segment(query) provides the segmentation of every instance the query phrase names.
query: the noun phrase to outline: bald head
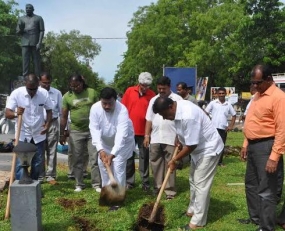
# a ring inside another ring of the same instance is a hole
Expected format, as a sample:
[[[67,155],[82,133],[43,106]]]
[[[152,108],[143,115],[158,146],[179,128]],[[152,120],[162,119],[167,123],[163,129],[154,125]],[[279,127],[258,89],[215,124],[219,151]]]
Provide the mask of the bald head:
[[[26,84],[38,85],[39,84],[39,80],[37,76],[34,74],[30,74],[24,78],[26,79],[25,80]]]
[[[171,99],[167,97],[161,97],[163,96],[159,97],[155,100],[155,101],[152,108],[154,113],[157,114],[157,113],[163,117],[163,119],[174,120],[176,112],[176,102],[175,102]]]
[[[155,101],[153,105],[153,111],[155,114],[159,113],[159,114],[164,111],[168,109],[169,109],[170,105],[173,105],[173,100],[167,97],[158,97]]]

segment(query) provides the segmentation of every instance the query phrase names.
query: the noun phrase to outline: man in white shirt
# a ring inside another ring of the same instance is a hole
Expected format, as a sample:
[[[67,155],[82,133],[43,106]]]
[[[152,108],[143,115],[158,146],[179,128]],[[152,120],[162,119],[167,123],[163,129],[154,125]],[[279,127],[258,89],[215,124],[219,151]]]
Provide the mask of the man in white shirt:
[[[236,117],[236,113],[234,109],[231,104],[227,101],[225,99],[226,94],[226,90],[224,87],[220,87],[219,89],[218,87],[218,99],[214,100],[209,103],[205,109],[205,112],[209,115],[211,115],[212,121],[215,127],[218,131],[222,139],[224,144],[225,144],[227,136],[227,132],[232,130],[235,123]],[[219,164],[219,166],[224,166],[223,161],[223,159],[224,151],[223,151],[220,157]],[[232,116],[231,121],[229,126],[228,122],[228,116],[230,115]]]
[[[22,124],[20,134],[19,141],[26,141],[35,144],[37,148],[37,150],[32,160],[31,167],[31,179],[38,180],[39,175],[41,172],[43,161],[44,149],[44,145],[46,138],[46,134],[49,128],[51,122],[52,116],[52,110],[53,106],[50,99],[47,91],[42,88],[38,88],[39,84],[39,81],[36,75],[30,74],[25,78],[25,87],[20,87],[14,90],[11,94],[8,100],[6,107],[5,114],[6,118],[10,119],[14,119],[18,117],[18,115],[22,115]],[[19,160],[17,157],[16,168],[16,179],[19,180],[22,174],[22,168]],[[44,111],[46,111],[46,121],[44,115]],[[17,129],[17,120],[15,126]]]
[[[146,117],[147,123],[146,121],[144,144],[145,148],[150,146],[150,164],[152,169],[154,180],[154,193],[158,193],[158,192],[162,185],[166,172],[167,168],[167,164],[171,159],[175,148],[174,144],[176,135],[176,130],[173,121],[164,120],[159,114],[155,114],[152,109],[153,104],[156,98],[160,96],[169,97],[175,101],[180,100],[184,100],[180,96],[172,92],[170,88],[171,84],[171,81],[168,77],[164,76],[157,79],[157,87],[158,95],[157,95],[151,99],[147,110]],[[176,188],[175,183],[176,179],[176,175],[174,172],[169,178],[164,191],[168,200],[170,200],[174,198],[176,194]]]
[[[194,230],[202,227],[206,225],[210,198],[210,191],[216,169],[219,159],[219,155],[223,149],[224,146],[221,138],[208,117],[199,107],[188,101],[184,100],[176,102],[169,98],[165,97],[158,97],[153,105],[153,109],[154,113],[159,113],[165,120],[169,120],[174,122],[179,141],[183,146],[183,147],[176,157],[168,163],[169,168],[173,171],[176,169],[176,163],[191,152],[190,183],[190,201],[186,215],[192,217],[190,223],[183,227],[183,230]]]
[[[117,100],[117,93],[113,88],[107,87],[100,92],[100,101],[96,103],[91,107],[89,121],[90,119],[89,127],[92,139],[92,143],[98,151],[98,163],[102,180],[102,187],[103,187],[111,183],[104,165],[108,165],[111,167],[115,180],[122,186],[126,186],[126,169],[127,159],[131,157],[135,148],[134,133],[132,122],[129,117],[126,107]]]
[[[49,129],[47,133],[47,136],[45,148],[47,159],[46,163],[47,165],[47,171],[45,171],[45,155],[43,155],[43,167],[41,177],[46,177],[47,182],[51,181],[55,181],[57,172],[56,170],[57,160],[57,148],[59,136],[59,117],[61,116],[62,100],[62,95],[60,91],[50,86],[52,82],[52,77],[49,73],[45,72],[43,72],[40,76],[40,86],[48,91],[49,95],[50,98],[53,105],[52,114],[52,118],[51,123]]]

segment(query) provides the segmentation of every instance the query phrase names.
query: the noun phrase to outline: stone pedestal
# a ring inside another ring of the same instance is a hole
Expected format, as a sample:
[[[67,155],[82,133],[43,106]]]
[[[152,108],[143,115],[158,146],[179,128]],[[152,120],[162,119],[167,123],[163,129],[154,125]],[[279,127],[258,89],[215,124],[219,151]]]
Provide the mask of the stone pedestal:
[[[19,184],[17,179],[11,186],[10,190],[11,196],[11,221],[12,231],[42,231],[42,226],[41,205],[41,187],[39,182],[35,181],[31,184]]]

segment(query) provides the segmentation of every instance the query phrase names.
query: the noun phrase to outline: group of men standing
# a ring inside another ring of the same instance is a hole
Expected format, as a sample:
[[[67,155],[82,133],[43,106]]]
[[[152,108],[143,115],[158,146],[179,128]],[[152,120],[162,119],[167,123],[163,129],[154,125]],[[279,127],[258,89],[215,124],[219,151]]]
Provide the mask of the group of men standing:
[[[142,190],[150,193],[149,165],[152,171],[154,180],[153,184],[154,194],[159,193],[168,167],[172,172],[164,190],[167,201],[176,197],[175,174],[178,162],[191,154],[190,189],[190,202],[185,215],[191,217],[190,223],[183,227],[186,230],[193,230],[206,225],[210,198],[210,190],[217,166],[222,163],[222,155],[227,132],[233,128],[236,116],[232,106],[225,101],[225,88],[218,89],[219,99],[212,101],[203,111],[189,95],[181,93],[185,88],[184,83],[177,84],[179,95],[171,91],[171,80],[165,76],[158,78],[156,83],[158,94],[156,95],[150,88],[152,77],[150,73],[144,72],[139,75],[138,84],[127,89],[120,103],[117,99],[117,93],[113,88],[107,87],[100,92],[99,97],[94,89],[88,87],[82,75],[72,75],[69,80],[69,91],[62,96],[59,91],[51,87],[52,77],[47,73],[42,73],[39,78],[33,74],[26,75],[25,86],[14,90],[9,97],[5,113],[7,118],[13,119],[21,115],[23,120],[19,140],[34,143],[37,149],[31,165],[31,177],[36,180],[46,177],[47,181],[56,180],[56,152],[57,142],[64,144],[68,138],[71,155],[70,167],[76,181],[75,193],[85,189],[84,178],[86,162],[90,162],[92,187],[98,192],[110,182],[105,166],[110,165],[117,182],[128,189],[132,189],[135,185],[134,147],[137,143],[139,150],[139,171],[142,181]],[[254,223],[260,226],[257,230],[273,230],[276,223],[276,211],[278,184],[278,173],[283,171],[284,136],[285,128],[282,116],[284,112],[285,94],[275,86],[271,74],[266,66],[258,65],[253,69],[251,84],[257,91],[248,110],[244,127],[245,139],[240,157],[248,162],[245,178],[247,203],[250,219],[239,221],[243,223]],[[285,207],[277,221],[284,229]],[[20,179],[21,173],[20,162],[17,162],[16,179]],[[47,154],[47,170],[43,168],[45,150]],[[180,151],[175,158],[171,157],[177,145]],[[227,122],[228,114],[232,116],[229,126]]]

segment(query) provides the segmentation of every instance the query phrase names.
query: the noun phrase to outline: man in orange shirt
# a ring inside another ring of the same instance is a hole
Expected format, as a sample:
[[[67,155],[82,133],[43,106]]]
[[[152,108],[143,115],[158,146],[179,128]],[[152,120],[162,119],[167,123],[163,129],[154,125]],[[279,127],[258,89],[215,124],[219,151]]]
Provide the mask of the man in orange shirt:
[[[254,223],[259,225],[258,231],[268,231],[275,230],[277,198],[278,178],[278,174],[282,169],[282,155],[285,150],[285,125],[284,121],[285,111],[285,93],[275,86],[269,67],[262,65],[258,65],[253,68],[251,75],[251,85],[256,88],[257,92],[254,97],[250,106],[245,120],[244,129],[245,140],[240,154],[242,160],[247,160],[247,164],[245,178],[245,188],[248,210],[250,218],[246,220],[244,219],[239,219],[239,223]]]
[[[139,149],[139,170],[142,181],[142,187],[143,191],[149,191],[150,187],[149,176],[149,149],[144,147],[143,144],[145,133],[145,127],[146,121],[145,117],[146,113],[149,103],[150,99],[155,96],[155,93],[149,88],[152,82],[152,77],[150,73],[146,72],[142,72],[139,76],[138,80],[139,84],[135,86],[129,87],[124,94],[121,103],[125,105],[129,113],[130,118],[133,123],[135,135],[134,139]],[[126,173],[127,189],[133,188],[135,183],[135,166],[134,155],[128,159]]]

